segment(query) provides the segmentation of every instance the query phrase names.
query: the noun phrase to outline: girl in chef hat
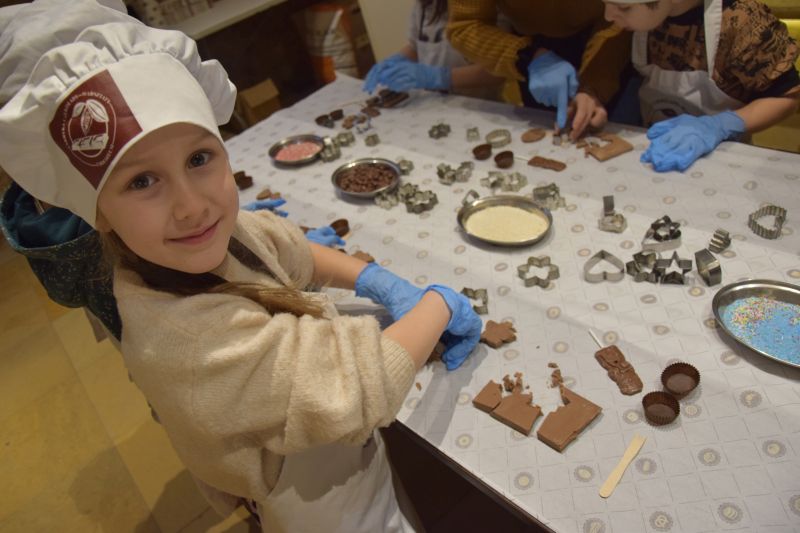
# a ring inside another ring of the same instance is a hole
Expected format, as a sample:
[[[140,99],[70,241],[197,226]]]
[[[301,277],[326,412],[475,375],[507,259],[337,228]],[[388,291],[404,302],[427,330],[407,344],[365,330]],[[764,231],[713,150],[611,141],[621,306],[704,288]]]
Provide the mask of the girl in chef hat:
[[[0,110],[0,165],[35,198],[70,210],[101,232],[114,264],[114,292],[122,321],[122,353],[132,377],[155,409],[179,456],[194,475],[220,493],[256,501],[264,531],[414,531],[397,499],[383,445],[375,428],[392,422],[416,374],[441,337],[447,348],[442,357],[449,370],[458,367],[477,344],[482,323],[464,297],[438,284],[421,289],[379,267],[307,241],[297,227],[273,213],[239,211],[236,186],[217,126],[228,121],[236,92],[219,62],[200,60],[194,42],[179,32],[152,29],[132,21],[88,27],[71,43],[49,50],[37,63],[24,87]],[[320,285],[348,288],[385,306],[396,321],[382,332],[374,317],[338,316],[323,294],[306,291]]]

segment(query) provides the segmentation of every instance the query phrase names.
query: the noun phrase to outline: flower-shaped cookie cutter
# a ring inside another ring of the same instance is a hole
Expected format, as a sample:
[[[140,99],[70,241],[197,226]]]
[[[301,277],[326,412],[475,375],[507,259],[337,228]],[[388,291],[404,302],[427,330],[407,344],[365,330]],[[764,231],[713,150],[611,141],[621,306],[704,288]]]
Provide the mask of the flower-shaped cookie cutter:
[[[695,253],[695,261],[698,272],[700,276],[705,282],[707,286],[713,286],[722,282],[722,272],[719,260],[707,249],[703,249]]]
[[[415,184],[406,183],[397,188],[397,194],[399,201],[403,202],[408,212],[419,214],[425,211],[431,210],[434,206],[438,204],[438,198],[434,192],[430,190],[420,190]]]
[[[692,270],[692,259],[683,259],[679,257],[677,252],[674,252],[670,259],[665,259],[660,258],[656,260],[655,266],[653,270],[657,272],[659,277],[660,283],[665,284],[677,284],[681,285],[685,284],[685,274]],[[677,270],[668,271],[673,264],[677,266]]]
[[[731,238],[729,232],[723,229],[718,229],[714,233],[708,247],[709,250],[714,253],[719,253],[725,250],[730,246],[731,242]]]
[[[616,213],[614,207],[614,197],[610,195],[603,197],[604,211],[603,217],[598,220],[598,228],[602,231],[618,233],[622,233],[627,227],[627,219],[620,213]]]
[[[625,275],[625,265],[621,260],[611,253],[601,249],[586,262],[583,269],[584,273],[584,278],[587,282],[594,283],[599,283],[603,281],[608,281],[617,282],[622,280]],[[603,261],[607,262],[615,267],[615,270],[610,272],[605,270],[593,274],[592,269]]]
[[[409,175],[414,168],[414,165],[412,161],[404,159],[405,158],[400,157],[397,161],[398,166],[400,169],[402,175]]]
[[[551,263],[551,258],[548,256],[530,256],[525,264],[517,266],[518,275],[523,281],[525,287],[537,286],[544,288],[548,288],[551,281],[560,278],[560,271],[558,266]],[[535,275],[531,275],[530,271],[532,267],[548,269],[547,275],[543,277]]]
[[[451,126],[445,123],[440,123],[431,127],[428,132],[429,137],[434,139],[438,139],[449,136],[451,130]]]
[[[468,142],[472,142],[477,141],[480,139],[479,129],[476,127],[472,127],[467,129],[466,134],[466,138]]]
[[[488,176],[480,180],[481,184],[493,190],[500,188],[499,189],[505,192],[517,192],[522,188],[528,184],[527,177],[518,172],[507,174],[497,171],[489,171]]]
[[[352,145],[355,141],[355,135],[350,131],[340,132],[336,137],[336,142],[339,144],[337,145],[346,147]]]
[[[659,279],[659,274],[654,269],[657,260],[657,256],[655,252],[648,252],[642,251],[633,255],[633,260],[626,263],[626,272],[633,277],[635,282],[640,282],[647,281],[651,283],[658,283]]]
[[[482,302],[479,304],[473,304],[472,306],[474,311],[478,314],[488,314],[488,292],[486,288],[475,289],[464,287],[461,291],[462,294],[471,300],[476,300]]]
[[[787,210],[781,207],[771,204],[767,204],[749,215],[748,220],[748,225],[755,234],[766,239],[777,239],[781,234],[783,225],[787,216]],[[774,216],[774,223],[772,228],[764,227],[758,220],[766,216]]]
[[[565,199],[561,196],[559,187],[555,183],[551,183],[545,186],[535,187],[533,190],[533,200],[540,205],[553,211],[561,207],[565,207]]]
[[[374,133],[373,134],[367,135],[364,140],[366,145],[369,146],[375,146],[379,144],[380,144],[380,139],[378,135]]]
[[[680,247],[681,243],[680,222],[673,222],[669,216],[665,215],[654,221],[646,233],[642,242],[642,249],[645,251],[652,251],[661,252],[674,249]]]

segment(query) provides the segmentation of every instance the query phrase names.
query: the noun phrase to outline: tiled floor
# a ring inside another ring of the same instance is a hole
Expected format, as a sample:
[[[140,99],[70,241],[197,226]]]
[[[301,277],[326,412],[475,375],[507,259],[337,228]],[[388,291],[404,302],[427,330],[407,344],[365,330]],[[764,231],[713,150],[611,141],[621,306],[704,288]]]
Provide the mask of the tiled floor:
[[[0,386],[0,532],[164,532],[248,532],[251,528],[244,511],[223,521],[209,508],[171,448],[161,427],[151,419],[149,409],[140,392],[129,381],[120,355],[108,340],[97,343],[82,309],[67,309],[50,301],[22,257],[13,253],[0,237]]]

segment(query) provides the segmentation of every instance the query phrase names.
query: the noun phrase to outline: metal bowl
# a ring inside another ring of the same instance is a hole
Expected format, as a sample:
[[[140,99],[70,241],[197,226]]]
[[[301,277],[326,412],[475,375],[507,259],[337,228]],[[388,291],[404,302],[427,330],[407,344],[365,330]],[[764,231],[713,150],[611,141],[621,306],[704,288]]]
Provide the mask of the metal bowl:
[[[309,164],[317,160],[324,147],[324,142],[322,138],[316,135],[310,134],[302,134],[288,137],[277,142],[271,146],[268,153],[274,165],[284,167],[297,167]],[[300,142],[310,142],[319,146],[319,151],[312,155],[298,160],[288,161],[278,161],[276,157],[279,151],[285,147],[292,144],[302,143]]]
[[[788,283],[771,280],[745,280],[724,286],[716,293],[712,301],[712,307],[715,318],[720,327],[733,339],[761,355],[787,365],[800,368],[799,364],[781,358],[753,346],[745,339],[738,337],[727,327],[722,318],[726,307],[739,300],[750,297],[762,297],[777,301],[800,305],[800,287]]]
[[[363,158],[351,161],[339,167],[333,172],[331,180],[334,187],[341,194],[359,198],[372,198],[383,192],[389,191],[395,188],[399,184],[401,172],[400,167],[395,163],[389,160],[381,158]],[[340,186],[339,181],[344,172],[359,166],[367,166],[370,165],[377,165],[384,166],[391,170],[394,175],[393,180],[386,186],[367,192],[354,192],[345,190]]]
[[[516,195],[499,195],[480,198],[476,191],[470,190],[462,201],[462,206],[457,215],[458,224],[465,233],[476,240],[496,245],[514,247],[530,246],[544,239],[551,229],[553,220],[550,210],[541,206],[528,197]],[[470,217],[481,211],[498,206],[506,206],[519,208],[542,217],[546,222],[545,229],[530,238],[522,240],[495,240],[480,236],[467,230],[467,222]]]

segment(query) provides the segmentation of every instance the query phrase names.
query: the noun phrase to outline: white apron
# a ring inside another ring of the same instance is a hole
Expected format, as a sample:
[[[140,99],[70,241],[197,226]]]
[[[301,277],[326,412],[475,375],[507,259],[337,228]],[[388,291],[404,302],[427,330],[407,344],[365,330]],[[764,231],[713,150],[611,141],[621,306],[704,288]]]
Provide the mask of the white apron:
[[[363,447],[332,444],[285,457],[280,475],[275,487],[264,502],[257,502],[263,532],[276,533],[412,533],[416,531],[400,510],[384,445],[378,431],[373,431],[373,437]]]
[[[707,71],[676,71],[666,70],[647,62],[647,48],[648,32],[633,32],[632,63],[643,78],[639,94],[643,123],[648,127],[656,122],[683,114],[698,116],[714,114],[743,107],[743,103],[729,96],[720,89],[712,79],[717,51],[721,33],[723,0],[704,0],[704,22],[707,63]]]

